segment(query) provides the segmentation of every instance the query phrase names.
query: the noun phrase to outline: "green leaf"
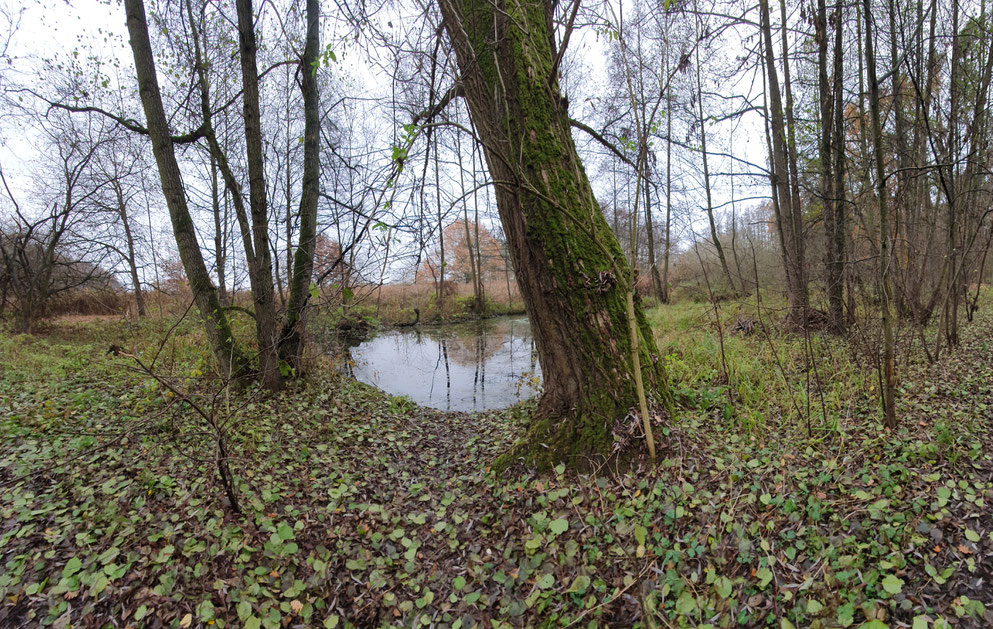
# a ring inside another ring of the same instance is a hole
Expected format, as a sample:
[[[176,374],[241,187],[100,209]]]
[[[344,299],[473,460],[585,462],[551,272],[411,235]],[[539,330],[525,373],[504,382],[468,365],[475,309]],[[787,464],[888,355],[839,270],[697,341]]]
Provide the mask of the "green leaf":
[[[466,583],[466,579],[461,575],[456,577],[453,581],[453,586],[455,590],[461,591],[465,587]]]
[[[887,575],[881,582],[884,590],[891,595],[895,595],[900,593],[904,584],[903,580],[893,575]]]
[[[591,580],[589,576],[585,575],[579,575],[574,579],[567,592],[571,593],[584,594],[590,586]]]
[[[928,621],[927,616],[923,615],[917,615],[913,620],[912,629],[928,629]]]
[[[251,616],[246,620],[244,622],[244,629],[261,629],[261,622],[259,618],[255,616]]]
[[[79,572],[82,566],[81,561],[76,557],[72,557],[67,563],[63,570],[62,574],[63,578],[67,578],[72,576]]]
[[[690,615],[695,613],[698,608],[697,602],[694,596],[688,591],[684,591],[676,601],[675,609],[677,613],[684,615]]]
[[[647,528],[637,524],[634,528],[634,533],[635,539],[638,544],[643,546],[645,544],[647,537]]]
[[[809,599],[806,605],[806,609],[807,613],[815,616],[819,614],[824,608],[823,604],[821,604],[818,600],[814,599]]]
[[[942,507],[946,505],[951,495],[951,491],[947,486],[938,487],[936,491],[938,499],[938,506]]]
[[[211,600],[204,600],[198,607],[198,616],[201,621],[206,622],[213,620],[215,617],[215,610]]]
[[[289,540],[294,538],[294,533],[292,528],[286,524],[283,523],[278,526],[277,533],[278,537],[283,541]]]
[[[252,611],[252,607],[251,603],[246,600],[243,600],[238,603],[237,610],[237,614],[240,621],[245,622],[247,618],[251,615]]]
[[[843,627],[847,627],[854,623],[854,606],[849,603],[839,607],[837,614],[838,623]]]
[[[759,587],[763,589],[769,585],[773,578],[773,574],[768,567],[763,567],[757,571],[756,575],[759,580]]]
[[[98,558],[98,562],[102,565],[106,565],[110,563],[119,555],[120,551],[115,545],[102,553]]]
[[[549,529],[552,533],[556,535],[560,535],[565,532],[569,527],[569,521],[563,518],[559,518],[550,522]]]
[[[972,542],[976,543],[980,541],[980,535],[972,529],[965,529],[965,535],[966,539]]]
[[[732,582],[728,577],[720,576],[714,582],[714,587],[717,594],[723,599],[729,598],[732,592]]]
[[[867,622],[860,625],[859,629],[889,629],[887,624],[877,619],[873,619]]]
[[[548,589],[554,586],[555,582],[555,579],[553,575],[549,573],[546,573],[539,578],[536,584],[540,589]]]

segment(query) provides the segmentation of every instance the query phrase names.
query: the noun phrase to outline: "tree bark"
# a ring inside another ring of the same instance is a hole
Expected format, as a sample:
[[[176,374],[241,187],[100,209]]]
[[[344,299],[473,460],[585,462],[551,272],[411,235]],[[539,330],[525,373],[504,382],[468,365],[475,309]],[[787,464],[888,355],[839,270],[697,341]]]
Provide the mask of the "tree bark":
[[[846,144],[843,75],[843,35],[844,13],[843,5],[839,4],[835,14],[835,31],[833,77],[834,114],[832,147],[834,163],[833,168],[834,181],[832,201],[830,211],[833,215],[833,242],[828,245],[831,255],[831,263],[829,269],[829,323],[833,317],[836,324],[835,332],[843,332],[847,327],[848,321],[844,313],[844,291],[846,271],[847,241],[848,237],[845,177]]]
[[[259,375],[263,385],[270,390],[279,390],[282,382],[278,354],[278,327],[272,271],[272,255],[270,250],[267,199],[262,142],[257,61],[257,49],[252,0],[236,0],[237,21],[239,36],[241,70],[243,85],[243,113],[249,177],[249,191],[255,259],[251,271],[255,277],[252,291],[255,309],[255,318],[259,357]]]
[[[726,256],[717,231],[713,210],[712,197],[707,150],[707,143],[703,105],[703,98],[700,68],[699,44],[695,47],[696,69],[696,81],[702,157],[707,216],[711,238],[717,253],[723,274],[728,284],[731,295],[737,294],[737,290],[727,262]]]
[[[771,150],[773,162],[769,177],[774,188],[774,206],[783,255],[789,305],[789,323],[797,328],[805,323],[807,299],[802,240],[803,235],[801,210],[797,203],[798,195],[794,196],[791,184],[790,152],[787,142],[786,120],[784,116],[771,32],[771,22],[768,0],[760,0],[761,26],[764,44],[770,114]]]
[[[212,211],[215,230],[214,238],[215,252],[215,262],[220,304],[227,306],[227,296],[225,270],[226,262],[226,246],[225,231],[227,223],[226,218],[222,222],[220,197],[221,193],[218,183],[217,172],[217,163],[212,153],[210,159]]]
[[[662,288],[661,302],[667,305],[670,301],[669,276],[671,253],[671,228],[672,206],[672,192],[671,188],[672,174],[671,166],[672,156],[672,106],[673,106],[671,81],[668,82],[666,99],[667,97],[666,116],[667,120],[666,143],[666,210]],[[666,68],[668,75],[668,66]]]
[[[654,229],[654,222],[652,214],[651,201],[651,187],[648,183],[647,173],[645,177],[646,182],[645,189],[645,208],[646,228],[649,270],[652,284],[653,297],[660,302],[662,301],[662,283],[660,274],[658,269],[656,251]],[[646,163],[645,167],[647,172],[648,167]]]
[[[320,11],[318,0],[306,0],[307,25],[305,49],[301,64],[301,88],[304,104],[305,121],[304,138],[304,164],[299,213],[299,239],[293,261],[286,318],[280,338],[279,352],[281,357],[289,363],[300,373],[303,368],[303,336],[305,320],[305,309],[310,293],[310,285],[313,271],[317,230],[317,217],[320,186],[320,149],[319,145],[320,125],[320,98],[317,71],[318,66]]]
[[[248,364],[238,348],[206,267],[195,232],[194,224],[189,212],[178,165],[163,106],[155,69],[143,0],[124,0],[128,27],[141,99],[168,209],[181,260],[202,318],[204,331],[222,377],[243,375]]]
[[[552,70],[554,57],[549,4],[519,0],[440,0],[443,21],[462,72],[468,106],[481,139],[491,176],[495,180],[499,213],[535,338],[544,378],[544,392],[524,440],[497,462],[501,467],[519,459],[544,467],[563,461],[586,465],[591,455],[610,455],[615,421],[622,420],[638,402],[631,356],[631,338],[623,332],[628,326],[626,291],[633,288],[633,277],[619,245],[598,206],[571,137],[568,113]],[[671,409],[671,398],[652,333],[638,303],[634,306],[644,386],[658,404]]]
[[[886,186],[881,121],[879,88],[874,51],[871,6],[870,0],[863,0],[865,27],[865,47],[866,63],[868,72],[871,128],[875,161],[876,191],[879,210],[880,267],[881,320],[883,335],[883,365],[884,373],[883,392],[884,418],[885,425],[892,429],[896,427],[895,400],[895,387],[896,383],[894,341],[890,301],[892,294],[889,274],[890,258],[890,245],[889,222],[887,203],[888,192]]]
[[[111,182],[116,198],[118,206],[118,213],[124,230],[126,247],[126,260],[134,291],[135,304],[137,316],[143,319],[146,315],[146,305],[137,266],[135,247],[133,235],[130,226],[126,203],[120,181]]]
[[[828,25],[826,0],[817,0],[816,35],[818,47],[818,71],[820,118],[820,144],[819,148],[821,168],[820,191],[826,238],[825,259],[826,290],[829,302],[828,313],[828,327],[832,332],[841,333],[845,328],[841,289],[843,280],[840,271],[837,232],[837,197],[839,192],[835,187],[833,143],[835,139],[834,111],[835,101],[833,90],[841,87],[837,79],[832,86],[828,81]],[[840,9],[836,17],[840,30]],[[839,57],[835,55],[836,66]],[[835,67],[836,76],[839,68]]]

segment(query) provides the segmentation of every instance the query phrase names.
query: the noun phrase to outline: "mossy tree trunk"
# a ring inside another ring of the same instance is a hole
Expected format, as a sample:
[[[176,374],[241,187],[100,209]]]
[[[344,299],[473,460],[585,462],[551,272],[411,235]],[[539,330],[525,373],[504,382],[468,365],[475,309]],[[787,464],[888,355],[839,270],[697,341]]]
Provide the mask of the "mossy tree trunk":
[[[638,405],[627,316],[626,293],[633,281],[629,266],[596,201],[571,136],[568,113],[553,69],[556,57],[551,26],[551,5],[523,0],[441,0],[442,18],[462,72],[465,98],[479,134],[496,190],[498,209],[535,339],[544,379],[544,391],[526,437],[501,463],[513,462],[518,456],[543,468],[558,462],[584,463],[591,456],[610,454],[613,424]],[[652,333],[639,304],[635,308],[642,377],[649,394],[657,405],[671,407],[670,393]]]
[[[246,360],[237,347],[214,286],[207,271],[188,206],[158,84],[144,7],[143,0],[125,0],[127,23],[139,87],[139,92],[146,117],[149,134],[181,260],[203,322],[203,327],[222,376],[242,376],[247,369]]]

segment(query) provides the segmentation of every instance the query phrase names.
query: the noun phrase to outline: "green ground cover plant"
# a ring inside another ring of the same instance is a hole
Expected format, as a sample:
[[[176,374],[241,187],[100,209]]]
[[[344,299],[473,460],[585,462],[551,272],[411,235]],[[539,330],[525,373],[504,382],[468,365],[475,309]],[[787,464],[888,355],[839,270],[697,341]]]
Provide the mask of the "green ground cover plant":
[[[561,465],[546,475],[516,469],[497,477],[489,464],[519,437],[531,404],[479,414],[447,413],[421,408],[335,374],[320,358],[306,378],[275,397],[256,390],[220,390],[210,372],[200,325],[152,319],[133,328],[114,320],[54,323],[37,335],[0,335],[0,625],[72,627],[405,627],[624,626],[657,627],[985,627],[993,624],[993,465],[990,428],[993,415],[993,322],[985,301],[975,322],[964,327],[961,347],[930,366],[917,358],[902,365],[901,424],[896,432],[883,429],[872,372],[844,340],[815,334],[809,339],[776,331],[775,318],[746,304],[720,311],[720,330],[710,304],[668,306],[649,311],[676,395],[678,415],[655,418],[660,464],[595,465],[582,475]],[[191,405],[207,409],[223,428],[241,513],[235,513],[217,474],[216,434]],[[157,367],[176,391],[135,370],[133,360],[107,353],[111,343]],[[762,315],[765,329],[746,334],[731,330],[736,319]],[[615,428],[620,440],[640,430],[634,419]]]

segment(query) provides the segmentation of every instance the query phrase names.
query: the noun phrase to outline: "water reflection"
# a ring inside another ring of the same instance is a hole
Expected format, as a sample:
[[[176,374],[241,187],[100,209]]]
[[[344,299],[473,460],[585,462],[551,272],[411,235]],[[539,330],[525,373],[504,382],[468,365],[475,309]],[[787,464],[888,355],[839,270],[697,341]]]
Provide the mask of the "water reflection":
[[[478,322],[440,326],[423,326],[411,329],[383,331],[353,347],[350,352],[349,371],[358,380],[378,387],[391,394],[407,396],[421,405],[448,411],[471,411],[506,407],[534,396],[540,381],[540,369],[527,319],[506,317]]]

